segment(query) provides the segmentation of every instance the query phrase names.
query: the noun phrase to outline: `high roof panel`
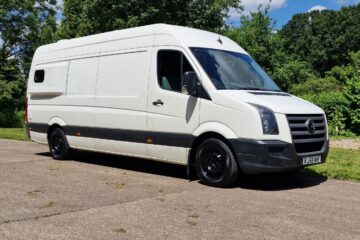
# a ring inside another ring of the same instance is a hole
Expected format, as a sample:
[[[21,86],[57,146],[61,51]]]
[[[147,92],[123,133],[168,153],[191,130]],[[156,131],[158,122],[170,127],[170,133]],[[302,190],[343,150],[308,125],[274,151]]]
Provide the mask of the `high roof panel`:
[[[52,44],[42,46],[37,51],[37,55],[46,52],[59,51],[65,49],[80,47],[104,42],[149,35],[160,34],[171,35],[179,43],[185,47],[196,47],[215,48],[232,51],[245,52],[244,50],[231,40],[223,36],[210,32],[192,28],[163,24],[154,24],[150,25],[114,31],[82,37],[62,40]]]

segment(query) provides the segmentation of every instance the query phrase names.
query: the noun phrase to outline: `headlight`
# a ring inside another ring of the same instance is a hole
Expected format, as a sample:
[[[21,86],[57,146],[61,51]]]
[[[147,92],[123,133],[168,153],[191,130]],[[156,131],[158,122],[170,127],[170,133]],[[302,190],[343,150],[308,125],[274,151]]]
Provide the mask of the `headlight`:
[[[266,134],[276,135],[280,133],[279,132],[277,122],[274,113],[269,109],[265,107],[259,105],[251,104],[253,106],[258,110],[262,123],[263,133]]]

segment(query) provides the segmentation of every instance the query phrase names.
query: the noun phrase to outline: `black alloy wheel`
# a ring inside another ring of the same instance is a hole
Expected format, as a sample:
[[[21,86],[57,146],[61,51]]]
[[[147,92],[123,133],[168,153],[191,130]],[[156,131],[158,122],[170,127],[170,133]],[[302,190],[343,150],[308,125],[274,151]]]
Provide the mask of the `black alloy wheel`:
[[[66,159],[69,155],[71,150],[68,143],[66,136],[63,130],[59,128],[56,128],[50,133],[49,138],[49,146],[50,152],[53,158],[58,160],[62,160]]]
[[[201,182],[208,185],[216,187],[224,187],[230,185],[236,181],[238,177],[239,172],[236,160],[231,150],[227,144],[220,140],[215,138],[210,138],[201,143],[197,150],[196,159],[196,163],[197,173],[199,177]]]

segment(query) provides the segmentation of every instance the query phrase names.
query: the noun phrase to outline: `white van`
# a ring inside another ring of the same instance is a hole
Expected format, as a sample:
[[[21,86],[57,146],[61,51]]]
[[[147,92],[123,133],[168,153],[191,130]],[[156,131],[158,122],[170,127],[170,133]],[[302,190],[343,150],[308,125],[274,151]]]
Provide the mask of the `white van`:
[[[277,85],[243,49],[230,39],[210,32],[184,27],[160,24],[146,26],[60,41],[37,49],[34,56],[28,81],[27,100],[27,129],[32,140],[49,145],[52,156],[56,159],[65,159],[72,149],[78,149],[138,157],[186,165],[190,176],[197,174],[201,181],[211,186],[225,186],[235,181],[240,172],[248,174],[270,172],[295,171],[305,166],[325,162],[328,151],[328,139],[326,118],[323,110],[313,104],[281,91]]]

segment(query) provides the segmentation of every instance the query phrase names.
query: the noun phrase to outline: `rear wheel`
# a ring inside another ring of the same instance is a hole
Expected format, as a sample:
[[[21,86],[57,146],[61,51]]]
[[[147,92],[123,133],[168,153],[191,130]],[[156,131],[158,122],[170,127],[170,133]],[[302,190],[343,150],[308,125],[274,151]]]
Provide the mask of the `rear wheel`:
[[[62,160],[66,159],[69,155],[71,150],[68,143],[66,136],[63,130],[59,128],[56,128],[50,133],[48,143],[49,141],[49,146],[50,152],[53,158],[58,160]]]
[[[201,182],[208,185],[216,187],[224,187],[230,185],[236,181],[238,177],[239,172],[236,160],[234,155],[228,145],[222,141],[218,139],[214,138],[210,138],[201,143],[197,150],[196,159],[196,165],[197,173],[199,177]]]

